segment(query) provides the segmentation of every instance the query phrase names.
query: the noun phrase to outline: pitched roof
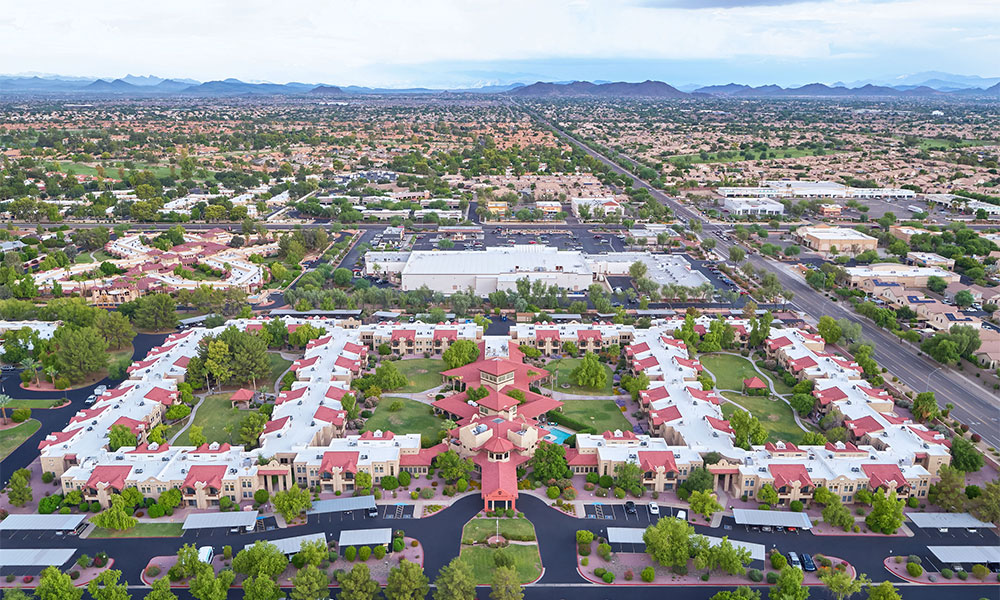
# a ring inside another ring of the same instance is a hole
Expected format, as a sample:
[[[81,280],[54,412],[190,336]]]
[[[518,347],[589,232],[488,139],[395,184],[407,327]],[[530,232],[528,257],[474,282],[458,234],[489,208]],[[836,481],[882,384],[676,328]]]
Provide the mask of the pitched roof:
[[[324,453],[321,462],[320,469],[320,473],[334,473],[333,469],[337,468],[345,472],[357,473],[357,464],[359,457],[359,451],[330,451]]]
[[[230,398],[231,402],[248,402],[253,399],[254,391],[242,388],[232,394]]]
[[[812,486],[813,484],[806,469],[806,466],[802,464],[771,464],[768,468],[774,479],[774,486],[779,489],[794,482],[799,482],[800,487]]]
[[[186,487],[196,487],[196,484],[202,484],[207,487],[221,489],[222,485],[222,481],[227,469],[226,465],[195,465],[190,467],[183,485]]]
[[[99,484],[104,484],[116,490],[122,490],[125,486],[125,482],[133,468],[129,465],[98,465],[93,469],[89,478],[86,484],[88,488],[97,489]]]
[[[767,386],[759,377],[756,376],[743,380],[743,384],[746,388],[751,389],[766,389]]]
[[[899,468],[897,464],[862,464],[861,468],[869,478],[869,487],[874,490],[884,486],[888,489],[894,489],[901,486],[908,486],[906,479]],[[895,486],[891,486],[889,482],[895,482]]]

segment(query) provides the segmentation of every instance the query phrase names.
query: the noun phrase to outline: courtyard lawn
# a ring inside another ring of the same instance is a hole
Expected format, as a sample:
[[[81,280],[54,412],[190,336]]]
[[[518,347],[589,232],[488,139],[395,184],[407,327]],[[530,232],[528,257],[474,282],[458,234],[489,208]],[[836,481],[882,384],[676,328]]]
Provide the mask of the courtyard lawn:
[[[282,358],[279,353],[268,353],[268,358],[270,365],[270,374],[268,380],[270,383],[276,382],[291,365],[293,361]]]
[[[536,580],[541,574],[541,562],[538,547],[534,545],[511,544],[503,550],[514,559],[515,567],[522,584]],[[461,558],[471,567],[474,580],[481,585],[487,585],[491,583],[494,570],[496,569],[493,556],[497,550],[479,546],[474,547],[463,546],[460,553]]]
[[[599,389],[578,386],[572,376],[572,372],[578,367],[582,360],[578,358],[563,358],[548,363],[543,367],[555,377],[555,383],[551,384],[551,389],[564,393],[578,395],[589,395],[608,396],[613,395],[612,384],[612,368],[601,362],[607,374],[605,386]]]
[[[178,537],[183,534],[182,523],[176,522],[165,522],[159,523],[141,522],[131,529],[121,531],[108,529],[99,527],[95,528],[88,537],[88,539],[97,538],[128,538],[151,537]]]
[[[758,360],[755,363],[761,371],[767,374],[772,379],[774,391],[778,394],[783,395],[789,395],[793,393],[792,387],[787,385],[779,374],[766,368],[764,360]]]
[[[101,263],[116,258],[103,250],[100,249],[93,252],[94,262]]]
[[[10,410],[18,408],[43,409],[53,408],[54,406],[58,406],[64,402],[64,398],[52,398],[50,399],[12,399],[8,405],[7,404],[8,415]]]
[[[74,264],[90,264],[94,263],[94,259],[89,252],[80,252],[74,259]]]
[[[772,400],[767,398],[756,396],[747,396],[730,392],[722,392],[723,396],[742,407],[758,418],[769,434],[769,441],[785,441],[799,444],[804,433],[794,421],[793,409],[779,399]],[[723,415],[728,419],[738,408],[731,403],[723,403],[722,408]]]
[[[531,522],[524,518],[505,519],[489,518],[474,518],[463,527],[462,544],[469,544],[486,542],[489,537],[496,535],[499,521],[499,533],[509,540],[526,541],[535,541],[536,537],[534,528]]]
[[[743,386],[742,381],[758,375],[752,363],[747,359],[740,356],[724,354],[706,354],[699,357],[702,366],[715,377],[716,388],[741,391]]]
[[[231,408],[230,398],[232,392],[221,394],[212,395],[203,399],[200,404],[196,405],[197,409],[192,425],[203,427],[203,433],[209,442],[234,443],[238,437],[240,423],[250,411]],[[190,445],[189,434],[190,428],[182,433],[174,443],[178,445]],[[227,433],[225,427],[232,426],[232,433]]]
[[[413,400],[387,396],[382,398],[372,416],[366,421],[362,431],[373,431],[377,430],[388,431],[398,434],[419,433],[423,442],[430,443],[440,439],[444,420],[434,415],[432,406]],[[389,409],[396,400],[402,403],[402,408],[394,412]]]
[[[0,460],[4,459],[15,450],[30,437],[40,428],[41,423],[33,418],[23,423],[14,427],[0,431]],[[11,408],[8,405],[6,413],[9,420]]]
[[[581,400],[565,400],[562,408],[562,412],[582,423],[591,425],[599,433],[616,430],[631,431],[633,426],[626,418],[614,400]]]
[[[397,391],[405,393],[412,393],[421,392],[441,385],[442,381],[440,373],[447,368],[444,362],[438,358],[420,358],[395,361],[393,363],[400,372],[407,378],[408,382],[406,386]]]

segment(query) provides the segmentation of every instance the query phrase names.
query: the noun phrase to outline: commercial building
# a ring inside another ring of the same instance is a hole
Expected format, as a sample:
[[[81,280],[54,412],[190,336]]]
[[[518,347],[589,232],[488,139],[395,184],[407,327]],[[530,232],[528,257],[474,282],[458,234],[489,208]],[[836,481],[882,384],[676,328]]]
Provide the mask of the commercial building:
[[[873,198],[912,199],[917,195],[911,190],[892,188],[865,188],[851,187],[837,182],[823,181],[772,180],[763,182],[762,186],[750,187],[718,187],[718,193],[726,197],[790,198],[837,198],[848,199]]]
[[[752,215],[756,216],[763,215],[784,215],[784,204],[766,197],[758,198],[726,197],[723,204],[724,211],[730,214],[740,216]]]
[[[909,244],[913,236],[922,234],[937,235],[941,235],[941,232],[937,232],[917,227],[905,225],[891,225],[889,228],[889,233],[895,237]]]
[[[615,215],[620,216],[624,214],[624,207],[615,197],[608,196],[606,197],[575,197],[571,198],[571,205],[573,214],[578,218],[585,219],[601,220],[606,216],[610,216]]]
[[[907,252],[906,259],[909,264],[927,267],[938,267],[950,270],[954,267],[955,263],[954,259],[949,259],[935,253],[925,252]]]
[[[858,254],[865,251],[877,249],[878,239],[853,229],[823,225],[810,226],[800,227],[795,230],[795,234],[807,248],[822,253]]]
[[[940,277],[949,283],[959,281],[959,275],[953,272],[945,270],[939,267],[926,266],[904,265],[896,263],[878,263],[869,265],[850,267],[845,268],[848,278],[849,287],[860,287],[864,281],[877,280],[884,283],[896,283],[908,288],[921,288],[926,287],[928,278],[932,276]]]

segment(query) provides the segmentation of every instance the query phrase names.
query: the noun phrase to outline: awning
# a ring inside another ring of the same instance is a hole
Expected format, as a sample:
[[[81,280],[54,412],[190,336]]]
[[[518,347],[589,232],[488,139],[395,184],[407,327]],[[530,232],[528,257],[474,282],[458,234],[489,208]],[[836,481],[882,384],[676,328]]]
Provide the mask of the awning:
[[[374,495],[364,495],[362,496],[350,497],[330,499],[313,502],[311,510],[306,511],[310,514],[317,514],[349,511],[361,509],[369,509],[375,507]]]
[[[183,530],[194,529],[226,528],[239,527],[249,527],[254,526],[258,515],[258,511],[234,511],[232,512],[202,513],[189,514],[182,525]]]
[[[326,537],[324,533],[317,533],[270,540],[261,540],[261,542],[266,542],[275,545],[282,553],[287,555],[297,553],[301,548],[303,542],[309,542],[320,541],[326,544]],[[243,548],[249,548],[255,544],[248,544]]]
[[[765,560],[766,556],[766,548],[764,545],[760,544],[730,539],[728,540],[735,548],[744,548],[750,551],[751,559],[754,560]],[[709,541],[709,545],[713,547],[721,543],[722,538],[710,536],[703,536]]]
[[[957,513],[927,512],[925,513],[907,513],[908,518],[918,527],[923,528],[963,528],[967,529],[990,528],[994,526],[992,523],[980,521],[968,513]]]
[[[392,540],[392,528],[378,528],[371,529],[345,530],[341,532],[339,540],[339,547],[388,545]]]
[[[646,528],[607,527],[607,539],[609,543],[644,544],[643,537]]]
[[[71,559],[76,551],[75,549],[63,549],[52,548],[48,549],[0,549],[0,567],[21,566],[55,566],[60,567]]]
[[[793,527],[804,529],[811,529],[812,524],[807,514],[803,513],[750,509],[733,509],[734,519],[737,524],[749,525]]]
[[[1000,563],[1000,547],[996,546],[928,546],[928,550],[940,561],[947,564],[964,563]]]
[[[31,530],[40,531],[73,531],[86,519],[87,515],[73,514],[66,515],[60,514],[12,514],[0,522],[0,530],[19,531]]]

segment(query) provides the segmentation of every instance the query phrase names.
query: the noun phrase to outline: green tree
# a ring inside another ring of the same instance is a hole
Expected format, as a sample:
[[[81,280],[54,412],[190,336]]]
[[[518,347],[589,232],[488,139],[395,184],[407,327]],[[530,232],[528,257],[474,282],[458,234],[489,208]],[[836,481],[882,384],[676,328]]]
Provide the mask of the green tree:
[[[106,342],[108,346],[118,350],[123,346],[131,343],[136,334],[127,316],[117,311],[110,311],[100,310],[96,315],[94,321],[94,326],[99,334]]]
[[[116,530],[125,530],[130,529],[138,523],[138,519],[130,515],[125,508],[125,500],[119,495],[115,494],[110,497],[110,506],[103,511],[92,517],[91,521],[99,527]]]
[[[440,570],[435,582],[435,588],[433,592],[433,600],[469,600],[475,597],[476,583],[470,566],[458,556]]]
[[[255,577],[249,577],[242,582],[244,600],[278,600],[285,595],[273,579],[262,574]]]
[[[87,588],[90,595],[93,600],[131,600],[131,595],[128,591],[128,582],[119,583],[122,573],[118,570],[108,570],[102,572],[93,580],[88,583]]]
[[[895,533],[902,524],[903,520],[903,509],[905,502],[897,497],[895,490],[890,490],[887,494],[877,490],[873,495],[873,501],[872,510],[866,518],[865,523],[871,530],[881,532],[888,535]]]
[[[384,593],[388,600],[421,600],[426,597],[429,590],[429,581],[419,564],[401,559],[397,567],[392,568],[388,574],[387,583]]]
[[[786,566],[780,571],[775,585],[770,588],[768,595],[768,600],[806,600],[809,596],[809,588],[803,585],[803,573],[801,569],[790,566]]]
[[[986,522],[991,522],[995,524],[1000,523],[1000,481],[995,480],[984,485],[980,496],[974,499],[972,503],[971,512],[978,518]]]
[[[246,446],[251,448],[256,446],[268,420],[267,416],[262,413],[251,412],[245,417],[241,423],[239,436],[242,443]]]
[[[316,540],[311,542],[307,541],[302,542],[300,549],[297,555],[303,562],[303,564],[311,564],[318,567],[323,561],[328,558],[329,550],[325,542],[321,540]]]
[[[191,425],[188,429],[188,437],[189,441],[192,445],[197,447],[207,443],[207,439],[203,432],[203,426]]]
[[[375,384],[384,390],[394,390],[402,388],[408,384],[407,378],[398,370],[394,364],[390,362],[386,362],[376,368],[374,378]]]
[[[674,568],[684,567],[689,559],[694,529],[688,522],[675,518],[661,518],[656,524],[647,527],[643,535],[643,540],[646,546],[646,552],[661,565]]]
[[[78,382],[83,380],[91,374],[106,368],[108,359],[107,351],[107,343],[97,332],[93,327],[74,328],[63,326],[53,335],[52,344],[57,368],[59,372],[73,382]]]
[[[294,486],[287,490],[280,491],[274,494],[272,498],[272,504],[274,508],[286,521],[290,521],[296,517],[301,513],[311,508],[312,504],[311,496],[309,492],[297,486]]]
[[[217,383],[223,383],[229,380],[232,375],[232,359],[229,352],[229,347],[226,342],[219,340],[213,340],[209,342],[207,349],[207,356],[205,360],[205,366],[207,373],[214,377]]]
[[[604,366],[600,362],[596,354],[589,352],[584,355],[579,365],[573,370],[571,376],[578,386],[594,389],[603,389],[606,385],[608,376]]]
[[[307,566],[299,570],[292,579],[293,586],[289,596],[293,600],[324,600],[329,597],[329,579],[326,573],[313,564],[308,564]]]
[[[145,595],[145,600],[177,600],[177,596],[170,590],[170,580],[166,577],[162,577],[152,583],[150,592]]]
[[[749,450],[751,445],[758,445],[764,443],[767,439],[768,435],[767,431],[760,422],[758,418],[750,414],[748,411],[738,409],[729,417],[729,423],[734,433],[734,444],[744,449]]]
[[[30,470],[22,468],[15,471],[11,477],[8,486],[8,499],[12,505],[20,507],[32,501],[33,497],[32,488],[30,484]]]
[[[235,578],[235,572],[231,570],[224,570],[216,574],[211,566],[205,563],[200,563],[194,576],[190,581],[189,588],[191,595],[198,600],[226,600],[230,588]]]
[[[132,433],[128,426],[119,424],[112,426],[109,432],[109,447],[111,451],[115,451],[122,447],[132,447],[137,445],[137,438],[136,434]]]
[[[62,573],[56,566],[48,566],[42,571],[38,585],[35,590],[35,594],[39,600],[80,600],[84,591],[84,587],[77,588],[68,574]]]
[[[960,512],[964,510],[968,499],[965,493],[966,482],[965,473],[953,466],[943,465],[939,468],[938,474],[939,480],[931,485],[928,495],[928,500],[947,512]]]
[[[453,342],[449,347],[442,355],[442,359],[449,369],[453,369],[473,362],[478,359],[480,352],[477,344],[471,340],[460,339]]]
[[[531,463],[536,481],[549,482],[550,480],[564,478],[569,470],[569,466],[565,457],[565,447],[560,444],[554,444],[546,442],[542,442],[538,446],[531,460]]]
[[[935,418],[938,414],[939,410],[934,392],[923,392],[918,394],[914,400],[912,407],[912,412],[919,420],[924,421]]]
[[[254,544],[239,551],[232,561],[232,566],[235,571],[250,577],[258,575],[275,578],[287,568],[288,560],[285,555],[272,543],[265,541],[259,541]]]
[[[818,332],[827,344],[836,344],[839,340],[842,334],[841,328],[833,317],[824,315],[820,317],[817,328]]]
[[[523,600],[523,590],[516,570],[512,567],[499,567],[494,570],[491,585],[490,600]]]
[[[963,437],[957,436],[952,439],[951,454],[952,458],[951,465],[955,468],[966,473],[979,471],[983,467],[984,461],[983,456],[974,445]]]
[[[777,503],[778,499],[778,494],[773,485],[767,483],[762,486],[758,492],[757,499],[761,502],[773,505]]]
[[[861,592],[863,588],[871,583],[867,576],[861,572],[855,579],[846,571],[830,570],[820,575],[820,579],[831,593],[838,600],[843,600]]]
[[[362,563],[357,563],[351,570],[340,576],[338,581],[340,585],[341,590],[337,597],[340,600],[373,600],[379,591],[379,584],[371,578],[370,572],[368,566]]]
[[[745,251],[741,247],[733,245],[735,246],[730,247],[728,255],[730,261],[737,264],[742,263],[745,258]]]
[[[967,308],[973,304],[975,300],[971,292],[963,289],[957,292],[954,297],[954,301],[957,306],[961,308]]]
[[[135,323],[137,327],[148,330],[159,331],[176,328],[178,320],[175,301],[168,294],[158,293],[145,296],[139,300],[139,307],[135,314]]]
[[[703,516],[709,520],[714,513],[719,511],[723,508],[717,500],[716,495],[707,491],[695,490],[689,498],[689,503],[692,511]]]
[[[902,600],[896,588],[891,581],[886,580],[877,585],[869,584],[867,589],[868,591],[868,600]]]
[[[711,600],[760,600],[761,595],[760,591],[746,586],[741,586],[733,590],[725,590],[718,592],[709,599]]]
[[[474,466],[470,459],[462,459],[454,450],[449,450],[436,456],[435,463],[442,477],[449,482],[453,482],[459,479],[467,479],[469,474],[473,470]]]

